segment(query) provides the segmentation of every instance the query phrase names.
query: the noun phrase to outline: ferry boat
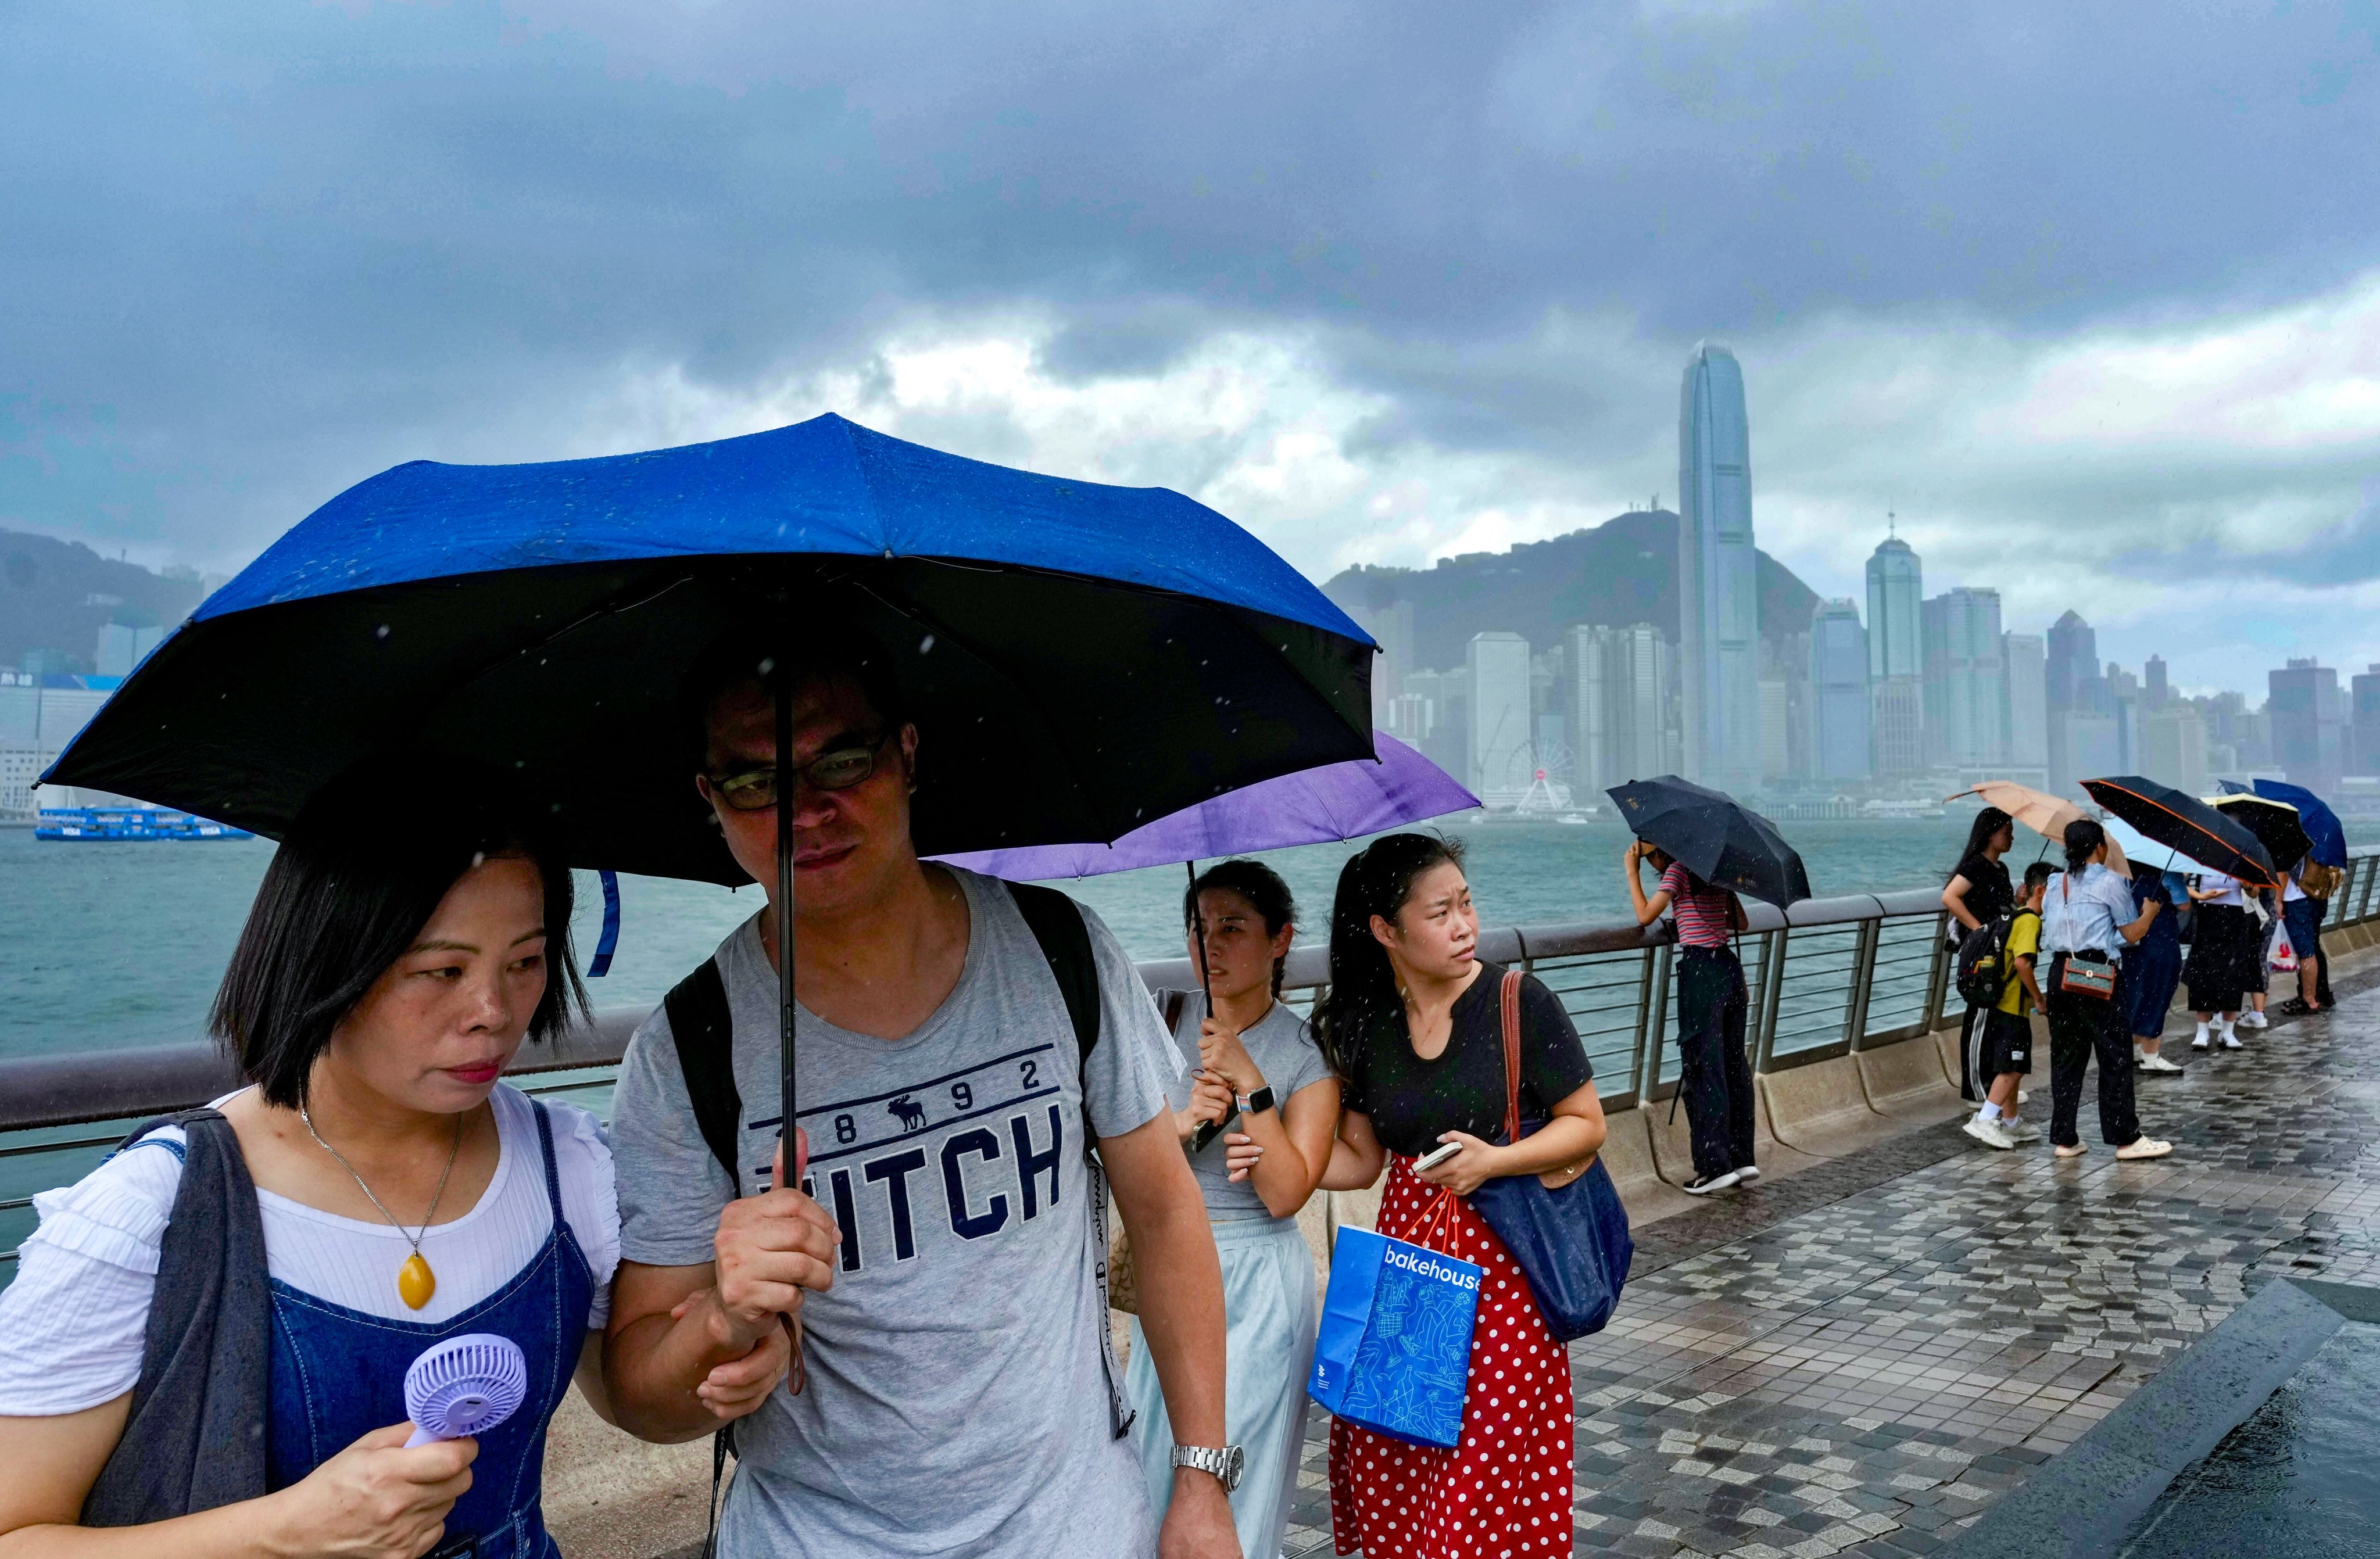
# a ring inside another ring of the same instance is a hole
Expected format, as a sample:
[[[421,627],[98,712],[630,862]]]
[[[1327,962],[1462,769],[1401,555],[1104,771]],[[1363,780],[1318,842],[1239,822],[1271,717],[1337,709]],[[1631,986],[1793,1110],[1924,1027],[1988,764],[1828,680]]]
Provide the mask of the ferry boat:
[[[59,808],[40,810],[35,833],[36,840],[92,842],[237,840],[253,840],[254,833],[177,811],[143,808]]]

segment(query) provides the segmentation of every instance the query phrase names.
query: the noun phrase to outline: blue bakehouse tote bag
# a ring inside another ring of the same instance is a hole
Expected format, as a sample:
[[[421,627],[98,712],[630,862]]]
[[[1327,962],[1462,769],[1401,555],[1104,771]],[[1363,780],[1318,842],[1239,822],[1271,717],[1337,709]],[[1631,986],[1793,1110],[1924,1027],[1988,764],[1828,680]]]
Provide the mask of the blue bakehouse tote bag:
[[[1452,1447],[1459,1444],[1482,1267],[1440,1251],[1351,1226],[1338,1229],[1308,1392],[1319,1405],[1351,1423],[1418,1446]],[[1453,1193],[1445,1192],[1434,1228],[1450,1226]]]
[[[1541,1174],[1502,1177],[1484,1182],[1470,1194],[1469,1203],[1503,1242],[1523,1273],[1552,1336],[1564,1343],[1602,1329],[1613,1311],[1633,1260],[1633,1241],[1626,1212],[1598,1155]],[[1513,1143],[1548,1123],[1521,1121],[1517,1091],[1521,1073],[1519,1004],[1521,971],[1505,973],[1500,993],[1508,1106],[1504,1140]]]

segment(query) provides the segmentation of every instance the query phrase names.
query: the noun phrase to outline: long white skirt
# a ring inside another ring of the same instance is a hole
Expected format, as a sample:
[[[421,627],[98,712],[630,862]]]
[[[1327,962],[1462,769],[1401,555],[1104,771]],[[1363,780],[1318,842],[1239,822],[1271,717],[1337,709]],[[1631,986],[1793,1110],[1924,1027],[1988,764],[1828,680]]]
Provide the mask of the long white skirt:
[[[1278,1559],[1296,1480],[1309,1400],[1306,1390],[1318,1329],[1314,1260],[1294,1219],[1257,1218],[1213,1225],[1224,1287],[1227,1323],[1226,1428],[1231,1442],[1245,1448],[1243,1481],[1232,1497],[1235,1527],[1245,1559]],[[1127,1389],[1136,1414],[1131,1433],[1148,1481],[1152,1508],[1160,1523],[1170,1505],[1173,1476],[1169,1458],[1174,1444],[1157,1374],[1137,1317],[1132,1323]],[[1143,1272],[1138,1277],[1145,1294],[1155,1275]]]

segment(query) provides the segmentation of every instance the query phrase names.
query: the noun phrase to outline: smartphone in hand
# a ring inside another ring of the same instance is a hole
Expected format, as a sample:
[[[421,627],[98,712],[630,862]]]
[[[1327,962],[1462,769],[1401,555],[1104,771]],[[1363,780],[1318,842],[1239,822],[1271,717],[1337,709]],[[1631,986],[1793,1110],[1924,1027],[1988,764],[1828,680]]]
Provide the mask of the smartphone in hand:
[[[1417,1174],[1438,1166],[1460,1154],[1464,1144],[1458,1142],[1447,1142],[1440,1145],[1415,1160],[1413,1171]]]

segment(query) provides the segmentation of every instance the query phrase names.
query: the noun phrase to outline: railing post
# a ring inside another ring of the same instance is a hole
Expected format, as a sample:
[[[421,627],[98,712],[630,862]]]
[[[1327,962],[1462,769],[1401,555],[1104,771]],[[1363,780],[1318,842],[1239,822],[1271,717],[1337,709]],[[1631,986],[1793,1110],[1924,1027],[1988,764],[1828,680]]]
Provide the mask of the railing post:
[[[1665,940],[1655,950],[1655,965],[1652,974],[1652,998],[1647,1020],[1647,1036],[1645,1051],[1646,1070],[1639,1094],[1641,1099],[1649,1104],[1658,1084],[1670,994],[1673,946]]]
[[[1653,1009],[1656,976],[1657,949],[1647,946],[1641,954],[1638,989],[1634,1006],[1634,1029],[1629,1076],[1640,1105],[1648,1102],[1650,1083],[1645,1079],[1645,1068],[1647,1043],[1648,1021]]]
[[[1929,1033],[1939,1027],[1943,1014],[1941,1009],[1949,981],[1949,950],[1947,939],[1949,918],[1948,910],[1937,912],[1933,934],[1933,952],[1929,970],[1925,1011],[1925,1032]]]
[[[1782,976],[1790,928],[1782,926],[1764,935],[1761,978],[1762,997],[1759,1004],[1754,1070],[1764,1073],[1768,1071],[1781,999]]]
[[[1871,1004],[1873,977],[1880,944],[1881,913],[1876,918],[1861,921],[1856,937],[1845,1021],[1845,1042],[1849,1050],[1855,1053],[1864,1048],[1867,1014]]]

